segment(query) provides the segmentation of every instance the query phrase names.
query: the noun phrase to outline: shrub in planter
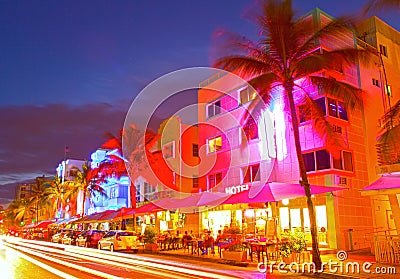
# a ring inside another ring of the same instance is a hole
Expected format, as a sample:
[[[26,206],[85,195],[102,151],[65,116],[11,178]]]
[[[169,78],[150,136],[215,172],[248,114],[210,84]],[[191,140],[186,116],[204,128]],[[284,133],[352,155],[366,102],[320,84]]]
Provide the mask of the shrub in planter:
[[[143,240],[145,245],[145,249],[148,250],[153,251],[157,250],[157,242],[156,244],[157,238],[157,231],[154,227],[146,226],[143,236]]]
[[[296,230],[290,234],[288,240],[291,244],[292,251],[295,253],[299,253],[303,252],[306,248],[306,244],[305,233],[301,231],[297,230]]]
[[[292,251],[291,244],[289,242],[285,241],[280,243],[279,242],[278,249],[282,257],[287,258],[291,257]]]
[[[278,249],[284,261],[288,259],[289,257],[293,261],[298,261],[297,257],[292,257],[292,253],[299,254],[305,250],[306,246],[305,233],[301,231],[297,230],[293,232],[291,231],[285,232],[281,234],[282,238],[282,242],[278,245]]]

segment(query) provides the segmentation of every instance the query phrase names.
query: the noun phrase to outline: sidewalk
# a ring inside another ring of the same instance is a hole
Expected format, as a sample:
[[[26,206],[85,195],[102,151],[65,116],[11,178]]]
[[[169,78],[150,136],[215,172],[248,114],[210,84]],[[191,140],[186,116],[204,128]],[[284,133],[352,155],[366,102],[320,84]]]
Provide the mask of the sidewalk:
[[[321,255],[322,263],[338,263],[330,271],[329,268],[325,268],[324,275],[332,276],[336,277],[355,278],[400,278],[400,265],[396,265],[382,264],[376,262],[374,256],[368,251],[363,250],[359,251],[348,252],[345,254],[339,255],[339,257],[343,256],[347,259],[340,261],[338,258],[338,254],[333,254]]]
[[[375,257],[368,252],[362,251],[347,252],[346,255],[342,254],[346,259],[342,261],[338,260],[336,253],[327,254],[321,255],[322,262],[325,264],[324,272],[316,274],[311,273],[302,273],[303,276],[318,278],[400,278],[400,265],[392,265],[380,264],[375,262]],[[253,273],[258,271],[258,264],[256,261],[236,262],[228,261],[220,258],[217,250],[212,254],[201,255],[193,254],[189,251],[181,249],[176,250],[159,251],[153,256],[160,257],[173,257],[188,261],[203,262],[210,264],[216,264],[229,266],[229,269],[236,269]],[[272,273],[275,274],[282,274],[278,269],[276,264]],[[293,278],[294,273],[289,270],[289,267],[285,267],[288,277],[292,274]],[[293,269],[297,269],[296,264],[293,265]],[[298,270],[301,271],[301,265]],[[307,265],[304,269],[307,270]],[[224,269],[221,265],[221,269]]]

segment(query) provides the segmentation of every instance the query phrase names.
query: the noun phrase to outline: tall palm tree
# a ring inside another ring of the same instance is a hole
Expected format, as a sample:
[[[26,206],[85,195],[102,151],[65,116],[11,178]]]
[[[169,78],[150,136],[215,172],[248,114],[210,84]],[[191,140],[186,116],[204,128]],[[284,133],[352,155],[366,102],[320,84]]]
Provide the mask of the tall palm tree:
[[[68,187],[68,191],[66,197],[69,198],[73,198],[77,196],[80,191],[83,195],[83,199],[81,211],[83,217],[85,213],[84,210],[84,206],[86,199],[90,198],[94,193],[99,194],[103,196],[107,196],[105,190],[99,184],[99,179],[97,170],[92,170],[89,162],[85,162],[82,166],[82,170],[76,167],[72,168],[75,175],[73,180],[64,182],[64,184]]]
[[[56,175],[52,179],[45,182],[47,185],[47,189],[46,187],[45,191],[47,202],[51,203],[51,208],[52,216],[56,217],[59,211],[65,203],[66,201],[66,196],[67,192],[66,185],[63,184],[61,178]]]
[[[256,22],[260,30],[261,37],[258,43],[239,35],[226,37],[228,44],[234,52],[216,60],[215,66],[235,73],[247,80],[258,92],[261,98],[253,100],[249,108],[255,115],[271,102],[271,89],[282,88],[286,108],[291,118],[295,146],[301,178],[300,182],[304,188],[309,213],[312,241],[312,249],[313,261],[317,268],[321,268],[321,260],[318,245],[316,221],[315,215],[306,168],[302,153],[299,134],[299,124],[294,93],[301,97],[300,101],[302,105],[311,115],[313,128],[326,143],[326,148],[333,156],[337,156],[341,139],[333,136],[331,125],[326,120],[321,110],[311,97],[308,89],[296,83],[296,79],[306,81],[317,89],[341,100],[347,108],[354,108],[362,103],[360,96],[361,90],[347,83],[328,77],[323,74],[327,70],[350,67],[356,63],[356,59],[364,57],[365,51],[349,48],[338,49],[334,50],[318,49],[323,39],[343,36],[343,31],[348,32],[348,22],[346,18],[335,19],[323,26],[315,27],[312,22],[295,18],[291,0],[264,0],[262,4],[261,11]]]
[[[39,220],[39,213],[43,208],[44,205],[48,203],[49,199],[48,201],[47,189],[49,186],[45,180],[39,177],[38,177],[35,182],[37,183],[32,184],[32,186],[31,193],[28,199],[34,205],[36,216],[36,221],[38,224]]]
[[[390,105],[390,96],[389,98],[389,110],[385,112],[381,119],[380,118],[382,128],[378,135],[376,144],[378,156],[378,163],[381,165],[387,165],[400,163],[400,100],[393,106]],[[365,6],[362,15],[366,16],[369,12],[390,11],[400,12],[400,0],[369,0]]]
[[[134,209],[136,206],[136,191],[134,183],[133,184],[135,178],[134,171],[128,171],[127,166],[129,166],[128,161],[124,156],[125,155],[131,156],[132,152],[136,147],[138,142],[140,141],[139,138],[140,131],[132,124],[120,130],[119,135],[115,137],[113,134],[109,133],[106,134],[107,140],[101,147],[108,149],[117,150],[117,154],[113,155],[111,154],[105,161],[100,163],[98,170],[99,173],[101,173],[102,177],[109,177],[113,176],[115,177],[119,177],[130,174],[130,189],[131,205]]]

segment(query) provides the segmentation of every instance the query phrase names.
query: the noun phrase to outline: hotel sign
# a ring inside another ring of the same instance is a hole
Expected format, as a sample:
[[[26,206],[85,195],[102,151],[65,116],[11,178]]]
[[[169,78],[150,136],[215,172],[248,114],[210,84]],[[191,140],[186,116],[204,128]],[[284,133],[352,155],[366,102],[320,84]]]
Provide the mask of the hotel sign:
[[[234,186],[230,187],[226,187],[225,189],[225,193],[229,194],[233,194],[233,195],[249,189],[249,187],[246,183],[245,185]]]

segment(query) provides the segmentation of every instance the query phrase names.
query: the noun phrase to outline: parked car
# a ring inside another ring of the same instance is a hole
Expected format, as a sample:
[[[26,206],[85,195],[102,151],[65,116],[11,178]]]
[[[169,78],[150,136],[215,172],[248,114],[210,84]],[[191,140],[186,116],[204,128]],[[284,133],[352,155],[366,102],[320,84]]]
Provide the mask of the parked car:
[[[111,251],[112,252],[115,250],[132,250],[135,252],[139,251],[138,250],[140,245],[139,238],[135,233],[127,231],[109,231],[99,240],[97,245],[98,249],[106,249]]]
[[[61,240],[64,236],[65,235],[71,231],[73,230],[71,229],[62,229],[57,232],[57,233],[52,236],[51,241],[51,242],[58,243],[62,243]]]
[[[76,244],[77,246],[86,247],[97,247],[97,244],[98,242],[102,237],[105,233],[105,231],[99,230],[92,230],[91,235],[91,236],[88,235],[89,231],[84,231],[76,240]]]
[[[70,231],[61,238],[61,243],[64,244],[72,245],[76,245],[76,240],[82,233],[82,231]]]

